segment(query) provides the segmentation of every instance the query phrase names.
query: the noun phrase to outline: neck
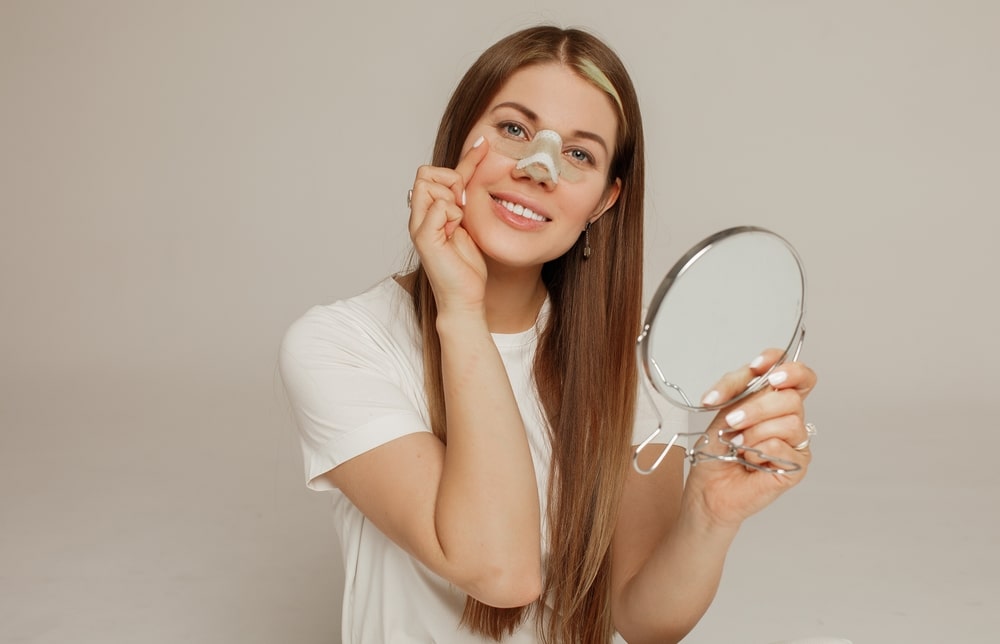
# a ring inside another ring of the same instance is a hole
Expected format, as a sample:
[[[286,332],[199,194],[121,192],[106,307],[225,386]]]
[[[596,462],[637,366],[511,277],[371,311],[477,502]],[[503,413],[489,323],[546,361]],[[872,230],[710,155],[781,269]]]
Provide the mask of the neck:
[[[541,278],[541,267],[533,267],[529,269],[515,269],[490,263],[488,270],[485,297],[487,324],[492,333],[517,333],[528,329],[535,324],[538,315],[546,296],[546,290]]]

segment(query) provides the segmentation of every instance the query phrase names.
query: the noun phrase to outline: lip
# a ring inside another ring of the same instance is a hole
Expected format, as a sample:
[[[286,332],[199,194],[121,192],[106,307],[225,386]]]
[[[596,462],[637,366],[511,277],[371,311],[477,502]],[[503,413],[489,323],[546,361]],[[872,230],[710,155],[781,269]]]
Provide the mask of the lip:
[[[537,230],[551,221],[546,212],[535,202],[522,196],[510,193],[490,193],[493,209],[496,215],[513,227],[524,230]],[[497,199],[522,205],[545,218],[544,223],[516,215],[505,208],[502,204],[498,203]]]

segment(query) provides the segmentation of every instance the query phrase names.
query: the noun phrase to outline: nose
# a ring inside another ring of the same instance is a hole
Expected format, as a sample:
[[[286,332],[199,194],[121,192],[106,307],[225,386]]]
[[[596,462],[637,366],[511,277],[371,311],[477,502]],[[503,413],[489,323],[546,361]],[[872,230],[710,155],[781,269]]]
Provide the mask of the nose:
[[[523,159],[515,165],[514,176],[521,178],[528,178],[546,187],[551,188],[558,184],[559,173],[554,160],[549,153],[539,152]]]
[[[560,172],[559,160],[562,152],[562,140],[558,133],[551,130],[541,130],[535,136],[528,146],[527,153],[516,165],[516,169],[521,175],[529,177],[536,182],[545,185],[550,188],[558,184]]]

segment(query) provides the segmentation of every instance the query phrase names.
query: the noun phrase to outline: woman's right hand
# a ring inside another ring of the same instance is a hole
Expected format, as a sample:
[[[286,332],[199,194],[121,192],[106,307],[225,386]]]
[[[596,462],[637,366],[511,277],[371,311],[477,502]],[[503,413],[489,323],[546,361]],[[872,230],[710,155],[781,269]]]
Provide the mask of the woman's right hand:
[[[479,164],[486,155],[489,145],[482,138],[466,152],[454,170],[427,165],[419,167],[413,186],[410,204],[409,233],[434,292],[439,312],[462,311],[482,312],[483,308],[487,270],[481,251],[462,225],[466,187]]]

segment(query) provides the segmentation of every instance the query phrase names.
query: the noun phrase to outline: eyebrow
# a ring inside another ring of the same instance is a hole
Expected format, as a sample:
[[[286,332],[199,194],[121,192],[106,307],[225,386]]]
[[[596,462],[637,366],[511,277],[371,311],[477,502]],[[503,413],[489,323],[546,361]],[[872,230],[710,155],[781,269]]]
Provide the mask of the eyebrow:
[[[492,113],[502,108],[512,108],[522,113],[529,120],[533,122],[536,126],[539,121],[538,115],[533,111],[521,104],[513,101],[499,103],[489,111]],[[572,133],[572,138],[577,138],[590,140],[600,145],[604,150],[606,155],[608,152],[608,147],[604,139],[599,135],[595,133],[583,130],[577,130]]]

